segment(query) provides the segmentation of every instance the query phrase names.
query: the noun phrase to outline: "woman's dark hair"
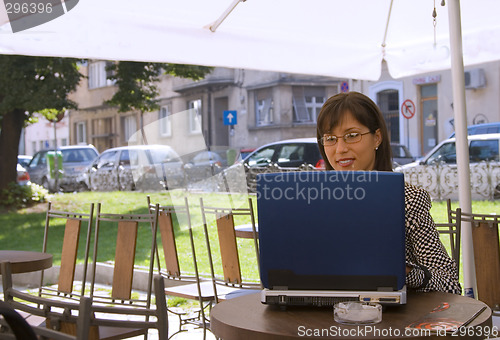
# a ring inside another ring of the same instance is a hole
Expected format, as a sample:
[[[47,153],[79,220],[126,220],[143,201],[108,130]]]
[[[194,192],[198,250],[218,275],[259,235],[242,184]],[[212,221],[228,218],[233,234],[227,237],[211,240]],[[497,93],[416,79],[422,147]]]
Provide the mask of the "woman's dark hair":
[[[382,139],[381,143],[376,151],[375,166],[374,170],[383,171],[392,171],[391,151],[390,142],[387,129],[384,118],[379,108],[370,98],[359,92],[348,92],[346,93],[340,93],[329,98],[322,107],[317,119],[317,136],[319,149],[325,162],[326,170],[333,170],[332,166],[327,159],[324,148],[320,141],[324,134],[329,134],[334,127],[338,125],[347,113],[351,113],[355,119],[365,126],[373,133],[378,129],[380,129]]]

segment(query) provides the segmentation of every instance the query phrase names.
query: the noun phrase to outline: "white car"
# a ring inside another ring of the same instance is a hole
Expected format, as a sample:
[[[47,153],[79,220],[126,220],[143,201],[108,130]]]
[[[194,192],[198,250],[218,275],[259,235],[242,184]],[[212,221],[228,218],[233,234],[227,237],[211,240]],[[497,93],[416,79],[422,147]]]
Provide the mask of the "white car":
[[[426,156],[419,160],[396,168],[393,170],[405,173],[405,181],[422,187],[428,191],[433,199],[458,199],[458,177],[456,159],[456,155],[455,138],[450,138],[441,142],[429,152]],[[496,199],[500,198],[500,160],[499,156],[500,142],[500,133],[495,133],[491,134],[468,135],[471,185],[471,193],[473,199]]]
[[[100,155],[94,161],[87,169],[87,177],[88,187],[93,191],[134,190],[161,190],[178,187],[185,185],[185,174],[183,168],[184,164],[177,153],[170,146],[164,145],[137,145],[112,148],[105,151]]]

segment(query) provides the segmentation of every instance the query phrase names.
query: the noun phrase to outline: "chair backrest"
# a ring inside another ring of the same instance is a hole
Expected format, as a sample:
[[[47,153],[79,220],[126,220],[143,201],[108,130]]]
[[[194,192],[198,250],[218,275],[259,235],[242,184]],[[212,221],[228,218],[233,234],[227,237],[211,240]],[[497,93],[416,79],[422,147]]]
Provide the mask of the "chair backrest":
[[[76,263],[79,245],[82,222],[86,225],[87,230],[86,234],[84,256],[82,288],[80,293],[83,297],[85,286],[89,254],[92,222],[94,210],[94,203],[90,204],[89,213],[81,213],[53,210],[51,202],[49,202],[46,217],[42,252],[48,252],[48,246],[49,240],[51,233],[50,229],[55,223],[54,219],[62,219],[66,220],[64,230],[64,234],[62,247],[61,253],[61,264],[59,274],[57,292],[65,294],[73,294],[73,284],[75,276]],[[44,272],[42,271],[40,283],[41,288],[43,285]],[[50,253],[54,250],[49,250]]]
[[[156,256],[159,270],[166,278],[182,280],[195,281],[197,276],[197,264],[191,225],[191,218],[189,208],[188,199],[184,198],[184,205],[158,205],[151,203],[151,198],[147,195],[147,202],[150,213],[153,214],[158,210],[158,228],[160,232],[161,242],[164,257],[165,269],[161,270],[161,260],[160,262],[158,250]],[[181,229],[181,223],[185,225],[190,235],[190,244],[191,242],[190,256],[192,256],[194,268],[194,273],[181,270],[175,230],[176,224]]]
[[[241,273],[241,267],[235,229],[234,216],[249,216],[254,235],[254,246],[256,251],[257,265],[259,265],[258,254],[258,240],[252,202],[251,198],[248,199],[248,208],[235,208],[206,206],[200,197],[200,205],[202,216],[211,272],[213,280],[217,283],[239,287],[255,287],[257,283],[247,282],[244,281]],[[220,256],[223,272],[223,280],[220,280],[215,273],[214,262],[209,232],[209,216],[215,217],[218,240],[220,251]]]
[[[500,222],[500,216],[493,214],[486,214],[462,213],[462,221],[471,223],[473,247],[477,289],[477,298],[485,303],[494,310],[500,311],[500,289],[498,289],[498,282],[500,282],[500,258],[499,233],[498,229]]]
[[[151,295],[154,263],[155,261],[156,237],[158,221],[158,213],[152,214],[113,214],[101,212],[101,206],[100,202],[97,206],[95,221],[94,246],[92,265],[92,270],[91,291],[90,296],[92,300],[96,298],[94,287],[95,287],[96,269],[102,229],[111,227],[109,224],[116,226],[116,236],[113,275],[111,286],[111,298],[126,301],[131,300],[132,284],[134,273],[137,238],[140,230],[151,238],[151,251],[149,261],[146,305],[149,308],[151,300]],[[106,243],[102,245],[109,248],[109,233],[107,233],[107,238]],[[108,225],[100,224],[107,221]]]
[[[450,250],[451,254],[448,254],[455,260],[457,267],[458,271],[460,267],[460,256],[461,234],[461,211],[460,207],[455,210],[451,210],[451,200],[447,199],[447,223],[436,223],[436,228],[440,235],[449,235]]]

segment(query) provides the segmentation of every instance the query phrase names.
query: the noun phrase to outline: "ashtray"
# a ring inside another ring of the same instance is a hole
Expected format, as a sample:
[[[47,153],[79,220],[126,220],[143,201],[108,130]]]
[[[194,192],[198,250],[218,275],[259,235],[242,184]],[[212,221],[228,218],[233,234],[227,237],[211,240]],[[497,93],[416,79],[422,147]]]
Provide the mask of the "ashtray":
[[[348,301],[346,302],[341,302],[334,305],[334,320],[339,323],[343,324],[358,325],[363,325],[374,324],[378,323],[382,321],[382,306],[377,303],[372,303],[357,301]]]

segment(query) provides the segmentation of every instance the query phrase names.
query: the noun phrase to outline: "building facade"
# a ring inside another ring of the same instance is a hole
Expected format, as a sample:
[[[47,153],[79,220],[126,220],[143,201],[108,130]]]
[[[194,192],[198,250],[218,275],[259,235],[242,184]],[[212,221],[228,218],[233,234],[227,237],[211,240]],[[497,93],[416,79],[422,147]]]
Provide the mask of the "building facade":
[[[236,149],[255,148],[267,143],[284,139],[316,136],[316,118],[322,105],[327,98],[339,92],[353,90],[365,93],[377,103],[385,116],[392,142],[407,145],[414,156],[421,156],[454,131],[454,124],[451,70],[444,70],[395,80],[391,78],[384,63],[381,79],[377,82],[240,69],[216,68],[202,80],[196,81],[163,75],[158,85],[160,110],[146,113],[132,112],[118,113],[117,108],[106,104],[116,90],[116,86],[106,78],[106,61],[90,61],[80,69],[87,77],[83,78],[77,90],[70,98],[79,104],[79,110],[70,110],[67,115],[68,144],[93,144],[101,152],[109,148],[130,144],[155,143],[171,145],[179,154],[184,155],[205,148],[227,147]],[[467,125],[500,121],[500,62],[493,62],[465,68]],[[30,132],[25,136],[26,154],[32,154],[42,143],[50,145],[45,137],[35,140],[27,139],[34,133]],[[227,125],[227,111],[231,112],[233,125]],[[63,133],[58,133],[58,138],[65,138]]]

